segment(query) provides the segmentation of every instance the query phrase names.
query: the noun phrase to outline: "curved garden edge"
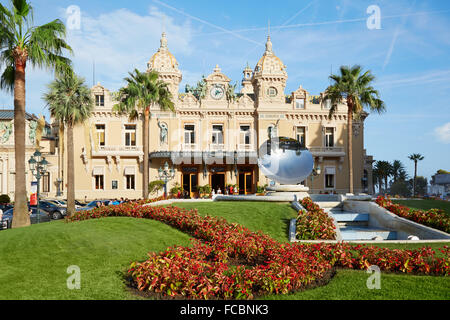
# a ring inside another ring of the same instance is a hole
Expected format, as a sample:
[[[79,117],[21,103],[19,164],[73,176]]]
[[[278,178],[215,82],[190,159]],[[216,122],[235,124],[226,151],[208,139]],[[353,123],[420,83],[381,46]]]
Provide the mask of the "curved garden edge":
[[[444,257],[440,259],[430,247],[414,250],[397,250],[340,243],[334,244],[321,243],[312,245],[282,244],[263,234],[253,232],[237,224],[231,224],[222,219],[201,216],[193,210],[189,211],[173,207],[166,208],[160,207],[142,206],[146,203],[134,203],[124,205],[100,208],[78,214],[70,220],[74,221],[112,216],[122,216],[157,220],[190,234],[196,238],[192,248],[174,247],[158,254],[149,252],[149,259],[143,262],[133,262],[128,273],[136,287],[140,290],[158,295],[191,299],[250,299],[272,293],[290,293],[307,288],[310,284],[323,279],[328,272],[336,267],[355,269],[366,269],[371,265],[376,264],[384,271],[447,276],[450,272],[449,261],[450,251],[447,246],[440,250]],[[231,264],[234,259],[242,262],[237,265]]]

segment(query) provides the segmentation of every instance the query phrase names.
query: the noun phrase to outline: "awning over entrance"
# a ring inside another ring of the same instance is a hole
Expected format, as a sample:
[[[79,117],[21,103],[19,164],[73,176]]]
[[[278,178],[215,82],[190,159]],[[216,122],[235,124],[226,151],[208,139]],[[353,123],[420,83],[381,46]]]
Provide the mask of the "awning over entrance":
[[[195,152],[197,151],[190,152],[165,151],[161,152],[156,152],[150,153],[149,158],[152,159],[170,159],[175,164],[199,164],[203,163],[210,164],[218,163],[223,164],[257,164],[258,155],[257,152],[240,151],[232,152]]]

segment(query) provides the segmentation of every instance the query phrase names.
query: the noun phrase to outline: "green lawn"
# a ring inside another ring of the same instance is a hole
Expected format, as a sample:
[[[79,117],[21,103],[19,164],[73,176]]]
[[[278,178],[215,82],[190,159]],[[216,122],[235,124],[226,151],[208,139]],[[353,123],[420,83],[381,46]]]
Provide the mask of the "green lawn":
[[[162,251],[173,245],[190,245],[189,236],[163,224],[155,221],[130,218],[108,218],[99,220],[93,220],[67,224],[62,221],[40,224],[26,228],[0,231],[0,300],[7,299],[131,299],[136,297],[126,291],[122,276],[132,261],[141,261],[145,260],[149,251]],[[81,273],[81,290],[68,290],[66,283],[69,276],[66,268],[72,265],[80,266]]]
[[[446,277],[419,276],[388,273],[381,273],[380,278],[380,289],[368,289],[366,284],[368,279],[371,275],[364,271],[350,270],[338,270],[337,273],[327,285],[308,290],[287,295],[272,295],[262,298],[270,300],[450,300],[450,279]]]
[[[241,224],[253,231],[260,231],[281,242],[285,242],[289,241],[288,235],[289,227],[289,223],[291,219],[296,218],[297,214],[289,203],[275,203],[253,202],[225,202],[203,203],[176,203],[172,205],[182,208],[195,209],[202,215],[216,216],[225,218],[228,222]]]
[[[450,215],[450,202],[446,201],[438,200],[392,200],[394,203],[406,206],[412,209],[419,209],[424,210],[435,209],[433,208],[444,210],[449,217]]]
[[[68,224],[60,221],[31,226],[27,228],[0,231],[0,300],[5,299],[139,299],[125,288],[123,276],[131,261],[144,261],[149,251],[158,252],[175,245],[189,246],[189,236],[157,221],[128,218],[106,218],[99,220],[92,220]],[[269,299],[449,299],[450,278],[417,276],[394,274],[382,274],[381,283],[381,290],[369,290],[364,286],[369,275],[362,271],[340,270],[327,286],[289,295],[273,296],[265,297]],[[287,232],[290,218],[295,218],[296,212],[287,204],[242,202],[238,203],[221,202],[213,203],[178,204],[187,208],[198,208],[200,214],[225,217],[229,222],[239,223],[255,231],[260,230],[278,240],[283,242],[288,240]],[[69,276],[66,271],[70,265],[78,265],[81,270],[81,290],[67,290],[66,282]],[[424,245],[385,245],[391,247],[413,249]],[[442,247],[442,243],[431,246],[435,248]]]

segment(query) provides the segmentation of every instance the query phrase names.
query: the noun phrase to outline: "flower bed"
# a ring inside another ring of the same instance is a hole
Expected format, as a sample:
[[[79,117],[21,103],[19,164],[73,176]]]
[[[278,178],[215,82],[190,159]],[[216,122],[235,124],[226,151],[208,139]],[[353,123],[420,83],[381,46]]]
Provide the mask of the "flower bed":
[[[448,233],[450,233],[450,219],[443,210],[435,209],[431,209],[426,211],[420,210],[411,209],[405,206],[397,204],[392,203],[389,199],[380,196],[376,199],[376,203],[380,206],[399,216],[413,221]]]
[[[318,244],[312,245],[282,244],[263,234],[253,232],[237,224],[231,224],[223,219],[200,215],[194,210],[189,210],[172,207],[158,207],[142,206],[138,202],[94,209],[90,212],[81,212],[66,221],[75,221],[114,216],[131,217],[161,221],[195,237],[192,247],[172,247],[161,253],[149,253],[149,258],[143,262],[133,262],[127,272],[131,286],[144,293],[166,297],[193,299],[250,299],[263,295],[274,293],[284,294],[305,289],[323,282],[332,274],[334,266],[356,269],[364,269],[374,264],[387,271],[437,275],[449,275],[449,248],[442,249],[443,258],[437,258],[434,251],[426,248],[418,250],[394,250],[344,244]]]
[[[312,200],[311,198],[304,198],[300,203],[307,211],[301,210],[298,214],[296,228],[296,238],[299,240],[336,240],[336,235],[335,228],[333,220],[329,217],[327,213],[316,204]]]

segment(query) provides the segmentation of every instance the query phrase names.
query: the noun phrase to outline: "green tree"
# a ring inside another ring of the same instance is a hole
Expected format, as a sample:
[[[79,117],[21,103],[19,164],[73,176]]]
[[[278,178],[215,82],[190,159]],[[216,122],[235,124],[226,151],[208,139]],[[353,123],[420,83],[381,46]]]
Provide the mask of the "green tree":
[[[385,104],[380,98],[379,92],[372,87],[375,77],[372,75],[370,70],[363,73],[361,66],[357,65],[351,67],[341,66],[340,71],[340,75],[331,75],[330,78],[334,83],[327,88],[322,99],[331,101],[331,108],[329,114],[330,119],[337,110],[339,104],[346,103],[347,107],[347,148],[349,175],[349,192],[353,194],[353,146],[352,142],[353,130],[353,122],[355,117],[358,118],[366,108],[370,111],[374,111],[381,113],[385,111]]]
[[[391,166],[392,171],[391,174],[393,180],[392,183],[394,183],[400,180],[401,180],[405,181],[407,178],[407,174],[404,166],[400,160],[394,160]]]
[[[14,94],[14,128],[15,150],[15,196],[14,217],[12,227],[16,228],[30,225],[27,204],[25,156],[25,118],[26,96],[25,90],[26,70],[27,62],[36,67],[50,69],[58,73],[66,73],[71,71],[71,61],[63,55],[64,51],[72,52],[71,48],[65,41],[66,29],[63,23],[58,19],[40,26],[35,26],[33,22],[33,10],[30,4],[25,0],[11,0],[9,9],[0,4],[0,66],[5,66],[0,79],[0,88]]]
[[[414,186],[415,188],[416,195],[425,195],[427,192],[428,183],[427,179],[421,176],[417,176],[416,179],[411,179],[409,182],[410,186]]]
[[[375,168],[379,176],[379,180],[384,181],[385,190],[384,188],[384,193],[388,193],[388,179],[392,172],[392,168],[391,164],[387,161],[377,161],[375,164]]]
[[[120,89],[118,95],[119,103],[115,105],[114,110],[120,113],[129,115],[130,119],[137,119],[142,112],[144,116],[144,126],[143,130],[144,134],[143,145],[144,156],[143,189],[143,196],[146,200],[149,195],[148,189],[149,183],[149,128],[150,108],[155,105],[159,105],[161,110],[169,110],[174,111],[174,104],[172,100],[172,96],[168,88],[168,84],[159,79],[159,74],[155,71],[142,73],[135,68],[134,72],[130,72],[128,77],[125,78],[126,86]]]
[[[90,90],[86,84],[84,79],[73,74],[63,77],[59,77],[48,85],[48,92],[44,94],[43,98],[46,103],[53,118],[61,123],[63,123],[67,129],[67,214],[70,218],[75,212],[75,183],[74,160],[74,149],[73,130],[76,125],[84,123],[90,116],[94,108],[93,101]]]
[[[416,183],[417,173],[418,161],[422,161],[424,158],[425,157],[420,154],[413,154],[409,156],[409,159],[412,161],[414,161],[415,168],[413,182],[413,197],[415,197],[416,193]]]
[[[391,185],[390,192],[390,194],[394,196],[397,195],[404,197],[410,197],[411,195],[411,190],[408,183],[406,181],[402,180],[399,179]]]
[[[375,167],[372,172],[373,182],[374,185],[378,185],[378,193],[381,194],[382,192],[382,188],[383,180],[382,173]]]

